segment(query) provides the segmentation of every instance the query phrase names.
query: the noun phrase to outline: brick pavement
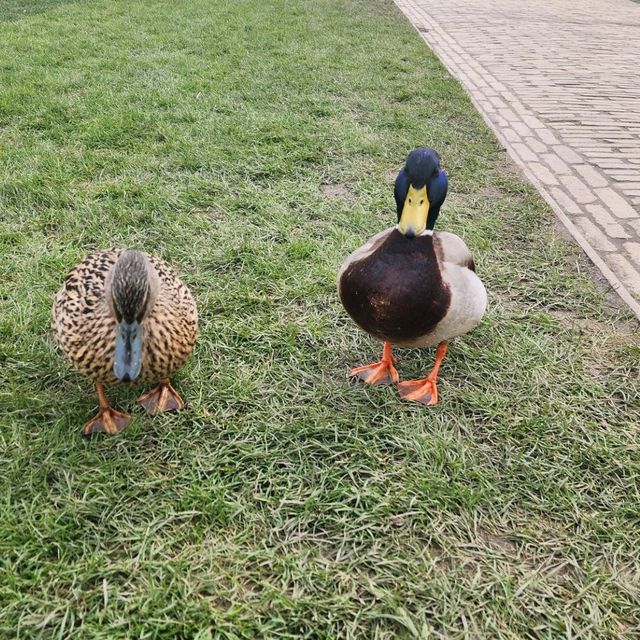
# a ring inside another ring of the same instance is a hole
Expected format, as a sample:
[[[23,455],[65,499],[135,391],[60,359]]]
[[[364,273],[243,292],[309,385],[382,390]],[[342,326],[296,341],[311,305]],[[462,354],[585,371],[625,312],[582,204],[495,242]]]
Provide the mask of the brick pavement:
[[[640,4],[626,0],[394,0],[430,46],[470,95],[471,99],[504,146],[554,210],[562,222],[640,320]]]

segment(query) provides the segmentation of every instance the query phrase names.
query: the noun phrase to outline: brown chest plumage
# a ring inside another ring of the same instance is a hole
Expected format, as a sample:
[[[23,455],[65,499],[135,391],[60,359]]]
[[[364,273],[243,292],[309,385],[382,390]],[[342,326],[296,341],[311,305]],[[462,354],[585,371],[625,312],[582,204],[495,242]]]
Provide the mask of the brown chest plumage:
[[[347,312],[360,327],[379,339],[395,343],[411,342],[430,333],[446,314],[450,301],[450,293],[440,274],[433,237],[429,235],[408,239],[395,229],[371,254],[349,265],[342,274],[339,285],[340,298]]]
[[[91,254],[71,271],[55,299],[52,315],[52,324],[54,339],[74,367],[94,380],[111,384],[117,382],[113,369],[116,323],[108,307],[105,295],[105,284],[107,275],[120,255],[121,250],[105,250]],[[189,290],[165,262],[153,256],[147,254],[149,262],[157,272],[160,280],[160,290],[155,304],[143,323],[144,341],[141,373],[136,382],[144,383],[155,382],[170,376],[184,364],[193,351],[197,330],[197,314],[195,302]]]

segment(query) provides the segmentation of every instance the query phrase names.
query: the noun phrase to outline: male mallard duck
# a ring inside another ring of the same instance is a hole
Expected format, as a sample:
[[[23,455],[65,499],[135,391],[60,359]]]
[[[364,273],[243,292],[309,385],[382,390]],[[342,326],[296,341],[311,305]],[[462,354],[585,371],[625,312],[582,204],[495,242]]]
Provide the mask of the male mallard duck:
[[[432,231],[447,193],[448,180],[437,153],[432,148],[413,149],[396,179],[394,192],[397,208],[398,224],[374,236],[345,260],[338,275],[338,288],[341,302],[354,321],[368,333],[384,342],[382,361],[353,369],[349,374],[372,384],[399,381],[392,352],[392,345],[411,348],[438,345],[434,368],[426,378],[398,384],[401,397],[431,405],[436,404],[438,399],[436,383],[438,371],[447,351],[447,341],[468,332],[479,323],[486,309],[487,299],[485,288],[476,274],[473,259],[464,242],[453,233]]]
[[[100,431],[114,434],[125,428],[133,418],[112,408],[105,395],[104,384],[138,382],[142,383],[159,382],[158,386],[138,399],[151,415],[184,407],[184,402],[170,384],[169,377],[184,364],[193,351],[197,329],[197,310],[192,294],[164,261],[143,252],[127,250],[100,250],[89,255],[70,272],[64,285],[56,295],[52,311],[52,326],[55,340],[74,367],[95,381],[100,407],[99,413],[85,424],[85,435]]]

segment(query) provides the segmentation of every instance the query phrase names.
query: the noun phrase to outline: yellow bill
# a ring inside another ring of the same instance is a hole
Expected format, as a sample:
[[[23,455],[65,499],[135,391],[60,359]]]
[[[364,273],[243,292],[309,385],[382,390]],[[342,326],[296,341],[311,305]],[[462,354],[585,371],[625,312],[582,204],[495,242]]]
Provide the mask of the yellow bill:
[[[429,201],[425,185],[419,190],[410,185],[404,204],[398,227],[399,231],[406,236],[410,238],[421,234],[426,228],[429,209]]]

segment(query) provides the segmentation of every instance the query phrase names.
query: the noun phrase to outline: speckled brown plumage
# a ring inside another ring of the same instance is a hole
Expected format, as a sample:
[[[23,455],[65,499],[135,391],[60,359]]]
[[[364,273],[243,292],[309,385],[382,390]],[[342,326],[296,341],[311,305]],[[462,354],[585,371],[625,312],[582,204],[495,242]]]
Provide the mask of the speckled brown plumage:
[[[56,296],[52,313],[52,324],[54,339],[73,366],[97,382],[115,385],[118,381],[113,372],[115,339],[117,323],[106,299],[105,288],[107,277],[123,250],[113,249],[96,251],[79,263],[69,274],[64,285]],[[145,254],[151,266],[157,274],[160,286],[155,303],[144,319],[144,340],[141,372],[135,383],[148,384],[166,379],[183,366],[193,351],[197,330],[197,312],[195,302],[189,290],[180,280],[172,268],[163,261],[149,254]]]

